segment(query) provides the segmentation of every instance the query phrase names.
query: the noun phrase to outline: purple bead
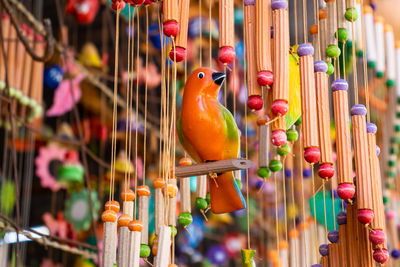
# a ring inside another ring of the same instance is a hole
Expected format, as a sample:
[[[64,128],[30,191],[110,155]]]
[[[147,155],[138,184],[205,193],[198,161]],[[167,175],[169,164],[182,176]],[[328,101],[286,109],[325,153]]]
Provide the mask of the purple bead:
[[[314,264],[310,267],[321,267],[323,265],[319,264]]]
[[[334,81],[333,82],[331,86],[331,89],[334,91],[342,90],[346,90],[347,92],[348,88],[348,84],[346,80],[342,79],[338,79]]]
[[[310,178],[312,173],[311,170],[312,169],[304,169],[303,172],[303,178]]]
[[[376,155],[379,156],[381,151],[380,147],[377,145],[376,146]]]
[[[351,114],[352,116],[356,115],[365,116],[367,114],[367,110],[365,106],[361,104],[358,104],[354,105],[351,109]]]
[[[328,248],[328,244],[323,244],[319,246],[319,252],[321,256],[328,256],[329,252]]]
[[[368,133],[376,134],[377,130],[377,126],[375,124],[371,123],[366,123],[367,134]]]
[[[315,61],[314,66],[314,72],[322,72],[326,73],[328,69],[328,66],[325,61]]]
[[[303,43],[298,46],[297,52],[300,57],[305,56],[312,55],[314,54],[314,50],[313,46],[309,43]]]
[[[244,0],[244,5],[247,6],[251,6],[249,5],[254,6],[255,4],[255,0]]]
[[[272,10],[281,9],[286,9],[288,5],[286,0],[272,0],[271,5]]]
[[[286,178],[290,178],[292,175],[292,171],[289,169],[285,169],[285,174]]]
[[[333,230],[334,231],[330,231],[328,234],[328,240],[332,243],[338,243],[339,239],[339,232],[337,230]]]
[[[400,256],[400,251],[396,249],[394,249],[393,251],[392,249],[391,255],[394,259],[398,259]]]
[[[338,213],[337,218],[337,223],[340,225],[347,224],[347,216],[346,212],[342,211],[343,212]]]

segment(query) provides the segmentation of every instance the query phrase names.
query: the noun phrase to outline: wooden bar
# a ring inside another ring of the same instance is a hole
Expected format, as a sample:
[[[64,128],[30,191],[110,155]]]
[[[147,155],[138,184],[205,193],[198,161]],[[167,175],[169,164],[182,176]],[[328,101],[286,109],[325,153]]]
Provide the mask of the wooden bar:
[[[155,258],[156,263],[155,261],[154,267],[167,267],[169,263],[170,256],[171,236],[171,228],[168,226],[163,225],[160,229],[160,232],[158,237],[157,254]]]
[[[147,185],[137,186],[138,204],[138,217],[141,222],[143,226],[143,228],[141,234],[141,244],[145,244],[148,245],[148,235],[149,213],[149,205],[150,189]]]
[[[158,235],[160,230],[160,227],[165,224],[164,223],[164,216],[163,218],[164,212],[164,201],[162,191],[163,186],[164,188],[164,180],[161,178],[156,178],[153,182],[154,191],[155,211],[154,210],[155,216],[155,234]]]
[[[259,167],[267,167],[269,163],[268,159],[269,147],[269,126],[268,126],[264,124],[268,121],[264,118],[261,118],[257,120],[257,124],[259,127],[259,136],[258,141],[259,139],[259,145],[258,143],[259,148],[258,159]]]
[[[132,219],[133,218],[126,214],[123,214],[119,217],[118,222],[118,254],[117,261],[118,267],[128,267],[129,265],[130,236],[129,231],[128,225],[129,223]]]
[[[226,160],[221,160],[213,162],[202,163],[196,164],[189,166],[183,166],[177,167],[175,171],[175,175],[177,178],[181,178],[195,176],[207,175],[210,173],[222,173],[231,171],[248,169],[253,165],[252,161],[244,159],[228,159]]]

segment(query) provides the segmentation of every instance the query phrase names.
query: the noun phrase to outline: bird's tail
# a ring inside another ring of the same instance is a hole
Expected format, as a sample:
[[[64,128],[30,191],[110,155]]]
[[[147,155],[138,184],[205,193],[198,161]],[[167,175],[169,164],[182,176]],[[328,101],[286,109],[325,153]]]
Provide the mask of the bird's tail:
[[[212,212],[217,214],[230,212],[246,208],[246,204],[242,194],[239,189],[237,184],[233,176],[233,172],[228,172],[217,176],[217,178],[209,178],[210,199],[211,203],[211,208]]]

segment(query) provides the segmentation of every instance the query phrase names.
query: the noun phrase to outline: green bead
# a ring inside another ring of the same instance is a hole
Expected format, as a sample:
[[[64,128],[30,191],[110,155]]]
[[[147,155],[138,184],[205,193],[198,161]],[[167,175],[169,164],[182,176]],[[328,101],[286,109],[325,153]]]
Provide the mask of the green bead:
[[[400,137],[395,136],[391,138],[391,143],[398,144],[400,144]]]
[[[242,183],[240,179],[236,179],[236,183],[240,191],[241,189],[242,191]]]
[[[400,130],[400,125],[396,124],[395,127],[394,127],[396,132],[399,132]]]
[[[281,156],[287,156],[290,152],[290,147],[287,143],[283,145],[282,146],[277,148],[277,153]]]
[[[277,172],[281,170],[282,168],[282,163],[278,160],[271,160],[269,164],[269,169],[273,172]]]
[[[196,198],[195,202],[195,206],[197,209],[204,210],[206,209],[208,205],[206,199],[200,198]]]
[[[390,154],[397,154],[398,152],[398,150],[394,147],[393,146],[390,150]]]
[[[357,8],[347,8],[346,12],[345,13],[345,17],[347,21],[353,22],[357,20],[358,18],[358,13],[356,9]]]
[[[359,57],[363,57],[363,51],[362,50],[358,50],[357,53],[358,58]]]
[[[394,171],[388,171],[387,174],[388,177],[396,177],[396,172]]]
[[[396,117],[399,118],[400,118],[400,112],[397,112]]]
[[[140,247],[140,257],[143,258],[148,258],[150,255],[151,250],[149,246],[145,244],[141,244]]]
[[[211,201],[210,200],[210,193],[207,193],[206,196],[206,200],[208,205],[209,205]]]
[[[391,79],[388,79],[386,82],[387,87],[394,87],[395,85],[395,81]]]
[[[171,228],[171,238],[174,238],[177,234],[177,228],[174,226],[170,225],[169,227]]]
[[[326,73],[328,74],[326,75],[330,75],[334,73],[334,67],[332,63],[330,62],[326,62],[328,67],[328,69]]]
[[[187,226],[191,224],[193,220],[192,215],[188,212],[182,212],[178,217],[178,223],[183,226]]]
[[[295,125],[297,126],[301,125],[302,121],[302,117],[301,116],[296,120]]]
[[[378,78],[382,78],[384,75],[384,73],[380,71],[376,73],[376,77]]]
[[[400,104],[400,97],[398,98],[397,99],[397,103]],[[399,113],[400,113],[400,112],[399,111]]]
[[[373,61],[368,61],[368,67],[374,69],[376,67],[376,63]]]
[[[287,140],[291,142],[294,142],[298,140],[298,132],[294,129],[288,129],[286,132],[287,136]]]
[[[390,167],[394,167],[396,164],[396,162],[392,160],[389,160],[388,163],[389,168]]]
[[[340,43],[341,42],[346,42],[348,38],[348,33],[347,29],[341,28],[339,28],[337,33],[337,37]]]
[[[260,167],[257,172],[257,175],[262,178],[267,178],[271,176],[271,171],[266,167]]]
[[[325,52],[326,52],[326,56],[330,57],[331,58],[338,58],[340,55],[340,49],[335,45],[329,45]]]
[[[393,182],[389,181],[387,182],[386,183],[386,188],[389,189],[394,189],[395,187]]]
[[[388,203],[389,199],[387,196],[383,196],[383,203],[386,204]]]

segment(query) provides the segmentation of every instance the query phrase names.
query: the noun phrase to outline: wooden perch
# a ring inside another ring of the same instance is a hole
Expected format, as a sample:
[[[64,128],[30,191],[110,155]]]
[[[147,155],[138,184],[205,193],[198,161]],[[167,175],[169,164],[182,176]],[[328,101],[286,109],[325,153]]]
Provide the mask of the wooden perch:
[[[212,162],[203,163],[187,166],[177,167],[175,171],[175,176],[179,178],[190,177],[195,176],[206,175],[212,173],[222,173],[232,171],[247,169],[253,165],[252,161],[246,159],[242,159],[238,158],[239,159],[231,159],[223,160]]]

